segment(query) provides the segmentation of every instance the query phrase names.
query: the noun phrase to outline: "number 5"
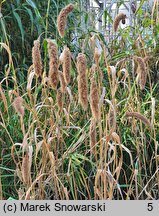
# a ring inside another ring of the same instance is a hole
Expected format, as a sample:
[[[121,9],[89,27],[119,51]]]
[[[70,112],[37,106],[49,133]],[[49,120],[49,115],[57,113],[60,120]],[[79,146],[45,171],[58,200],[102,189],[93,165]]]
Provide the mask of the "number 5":
[[[152,211],[153,209],[153,203],[148,203],[147,208],[148,211]]]

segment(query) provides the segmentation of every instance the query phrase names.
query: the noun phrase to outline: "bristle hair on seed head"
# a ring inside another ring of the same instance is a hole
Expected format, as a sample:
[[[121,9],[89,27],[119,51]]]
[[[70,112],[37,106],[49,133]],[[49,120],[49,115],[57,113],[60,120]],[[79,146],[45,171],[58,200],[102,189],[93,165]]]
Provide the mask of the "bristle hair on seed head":
[[[144,62],[146,63],[153,57],[149,56],[145,56],[144,58]]]
[[[38,77],[42,75],[42,62],[40,50],[40,42],[39,40],[35,40],[34,43],[34,45],[32,49],[32,59],[34,71],[37,76]]]
[[[91,77],[95,76],[94,75],[98,70],[98,68],[96,64],[93,64],[90,70]]]
[[[87,63],[85,54],[81,53],[79,53],[77,57],[77,65],[78,75],[82,75],[86,73]]]
[[[137,72],[139,75],[140,89],[143,90],[144,90],[146,84],[147,78],[147,71],[145,62],[143,58],[136,56],[133,58],[137,61],[138,65]]]
[[[109,130],[111,130],[115,131],[116,129],[116,114],[115,110],[111,107],[110,107],[108,115],[108,124]]]
[[[60,87],[57,91],[57,96],[56,97],[58,108],[61,112],[63,109],[63,94],[61,90],[61,89]]]
[[[150,127],[151,127],[151,123],[150,122],[145,116],[137,112],[126,112],[125,117],[134,117],[140,120],[146,125]]]
[[[95,146],[97,141],[96,138],[97,137],[96,130],[96,122],[92,117],[91,121],[89,133],[90,139],[90,152],[93,154],[95,154]]]
[[[66,89],[67,85],[66,85],[63,73],[60,71],[59,72],[59,77],[62,94],[63,93],[67,92],[66,91]]]
[[[92,113],[92,115],[95,120],[99,120],[100,115],[99,102],[99,98],[98,89],[96,81],[94,77],[92,77],[91,80],[90,95],[90,105]]]
[[[23,98],[19,96],[17,97],[16,97],[13,103],[13,105],[16,111],[19,115],[23,117],[24,115],[23,99]]]
[[[29,156],[27,151],[25,155],[23,158],[22,164],[22,168],[20,169],[22,169],[22,173],[23,181],[26,185],[27,184],[29,183],[29,174],[30,170],[29,165]]]
[[[67,86],[70,82],[71,78],[70,72],[71,74],[71,55],[70,51],[68,47],[65,47],[63,53],[63,73],[66,85],[67,83]]]
[[[48,40],[48,46],[49,62],[49,82],[51,86],[55,89],[56,89],[59,81],[58,70],[58,48],[56,44],[56,43],[51,40]]]
[[[85,76],[81,77],[83,76],[78,76],[78,89],[79,97],[79,101],[83,109],[84,110],[86,111],[88,107],[88,90],[87,77]]]
[[[78,79],[77,77],[78,81],[78,89],[79,97],[79,101],[81,105],[84,110],[87,110],[88,106],[88,83],[86,71],[87,67],[86,66],[86,56],[82,53],[80,53],[77,58],[77,63]]]
[[[125,24],[126,14],[122,13],[119,13],[115,18],[113,24],[113,28],[115,33],[116,32],[119,26],[120,21],[122,21],[123,24]]]
[[[65,33],[65,30],[67,19],[68,14],[73,11],[74,7],[74,5],[72,4],[67,5],[65,8],[63,8],[58,16],[57,21],[57,26],[59,34],[61,37],[64,37]]]

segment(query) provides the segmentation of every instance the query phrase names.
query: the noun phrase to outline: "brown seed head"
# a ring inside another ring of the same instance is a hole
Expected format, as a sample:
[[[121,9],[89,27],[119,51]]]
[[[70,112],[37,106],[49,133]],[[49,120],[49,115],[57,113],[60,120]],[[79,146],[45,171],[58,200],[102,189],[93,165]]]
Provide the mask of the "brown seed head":
[[[29,165],[29,156],[27,151],[25,155],[23,158],[22,164],[22,168],[20,169],[22,169],[22,173],[23,181],[26,185],[27,184],[29,183],[29,174],[30,170]]]
[[[62,9],[57,19],[57,26],[59,33],[61,37],[64,37],[66,24],[67,20],[67,17],[69,13],[73,11],[74,7],[72,4],[67,5],[65,8]]]
[[[110,107],[108,115],[108,124],[109,130],[113,129],[115,132],[116,128],[116,113],[114,109],[111,108],[113,107]]]
[[[138,64],[137,73],[139,73],[140,88],[142,91],[145,87],[145,86],[147,79],[147,72],[146,65],[144,59],[143,59],[140,57],[136,56],[135,59],[136,60]]]
[[[146,117],[141,114],[137,112],[126,112],[125,117],[134,117],[140,120],[146,125],[150,127],[151,127],[151,123],[150,122]]]
[[[97,141],[96,140],[96,135],[97,137],[96,132],[96,122],[93,118],[91,121],[89,134],[90,138],[90,152],[93,154],[95,154],[95,146]]]
[[[99,120],[100,115],[99,104],[99,97],[97,85],[95,78],[93,77],[91,80],[90,95],[90,104],[93,118],[96,120]]]
[[[48,41],[48,46],[49,62],[49,81],[53,88],[56,89],[58,84],[59,79],[58,74],[58,50],[57,46],[53,41],[49,40]]]
[[[35,40],[34,43],[34,45],[32,49],[32,59],[34,70],[35,73],[38,77],[42,75],[42,63],[40,49],[40,42],[39,40]]]
[[[16,97],[13,103],[13,105],[16,111],[19,115],[23,117],[24,116],[24,112],[23,101],[22,97],[18,96],[19,97]]]
[[[121,143],[119,135],[115,132],[112,132],[111,137],[112,135],[112,141],[113,141],[119,144]]]
[[[67,85],[66,85],[63,73],[60,71],[59,72],[59,77],[61,89],[62,93],[65,93]]]
[[[96,64],[93,64],[90,70],[91,77],[93,77],[95,73],[96,73],[98,69]]]
[[[113,25],[113,28],[115,32],[117,31],[120,21],[122,21],[122,23],[125,23],[126,15],[123,13],[119,13],[115,18]]]
[[[78,75],[81,75],[86,74],[87,65],[86,58],[85,54],[81,53],[79,53],[77,59],[77,67]]]
[[[77,58],[77,63],[78,79],[78,89],[79,97],[79,101],[82,106],[84,110],[87,110],[88,106],[88,84],[86,72],[86,58],[84,54],[80,53]]]
[[[71,65],[71,54],[69,48],[65,47],[63,53],[64,57],[63,58],[63,76],[64,74],[65,83],[68,85],[70,83],[71,75],[70,77]]]
[[[63,94],[60,88],[57,90],[57,94],[56,98],[59,110],[62,111],[63,107]]]
[[[153,57],[151,56],[145,56],[144,58],[144,62],[147,63],[148,63],[148,61]]]

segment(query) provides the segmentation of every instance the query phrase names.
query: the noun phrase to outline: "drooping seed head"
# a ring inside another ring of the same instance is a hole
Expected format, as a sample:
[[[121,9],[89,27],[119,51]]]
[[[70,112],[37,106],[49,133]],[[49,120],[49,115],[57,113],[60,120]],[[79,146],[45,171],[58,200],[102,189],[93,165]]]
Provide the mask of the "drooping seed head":
[[[111,137],[112,137],[112,141],[116,143],[120,144],[121,142],[119,135],[115,132],[112,132]]]
[[[13,103],[13,105],[16,111],[19,115],[23,117],[24,116],[24,112],[23,101],[22,97],[18,96],[19,97],[16,97]]]
[[[140,120],[146,125],[150,127],[151,127],[151,123],[150,122],[145,116],[137,112],[126,112],[125,117],[134,117]]]
[[[120,21],[122,21],[123,25],[125,22],[126,16],[127,15],[123,13],[119,13],[115,18],[113,25],[114,32],[116,32],[119,26]]]
[[[137,61],[138,65],[137,72],[139,74],[140,88],[142,90],[144,89],[146,84],[147,78],[147,71],[145,62],[143,58],[136,56],[133,58]]]
[[[68,5],[64,8],[62,9],[57,19],[57,25],[59,33],[61,37],[64,37],[65,33],[65,30],[67,19],[68,14],[73,11],[74,8],[73,4],[70,4]]]

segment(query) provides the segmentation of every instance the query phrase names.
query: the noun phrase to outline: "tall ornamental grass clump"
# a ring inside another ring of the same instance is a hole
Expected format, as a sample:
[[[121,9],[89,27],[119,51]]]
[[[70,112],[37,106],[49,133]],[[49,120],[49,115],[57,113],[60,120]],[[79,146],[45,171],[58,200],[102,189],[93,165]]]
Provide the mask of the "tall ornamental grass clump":
[[[21,200],[36,199],[96,199],[123,200],[134,199],[138,200],[145,199],[159,199],[159,146],[158,142],[159,134],[158,80],[159,58],[159,53],[158,34],[159,36],[157,2],[155,1],[152,9],[144,19],[142,9],[142,4],[136,9],[134,18],[135,26],[128,26],[121,30],[121,23],[125,24],[127,17],[119,12],[114,20],[108,16],[107,18],[111,24],[113,36],[108,42],[103,35],[95,29],[95,23],[90,25],[92,15],[79,9],[79,4],[73,1],[64,6],[61,1],[56,7],[48,0],[45,6],[47,10],[44,19],[44,10],[40,11],[42,3],[30,1],[17,1],[19,9],[13,8],[12,14],[19,24],[15,28],[20,30],[22,44],[18,46],[25,50],[17,51],[17,47],[12,44],[11,29],[7,30],[7,17],[1,18],[1,31],[3,31],[1,57],[3,62],[0,74],[0,164],[0,199],[6,199],[10,197]],[[30,33],[24,33],[23,17],[20,13],[22,8],[26,10],[32,23]],[[3,4],[2,12],[8,9],[10,3]],[[49,14],[56,10],[56,15],[53,20]],[[33,19],[33,12],[38,22],[36,27]],[[88,29],[82,26],[84,16],[86,25]],[[30,40],[32,45],[25,49]],[[145,31],[149,29],[149,35]]]

